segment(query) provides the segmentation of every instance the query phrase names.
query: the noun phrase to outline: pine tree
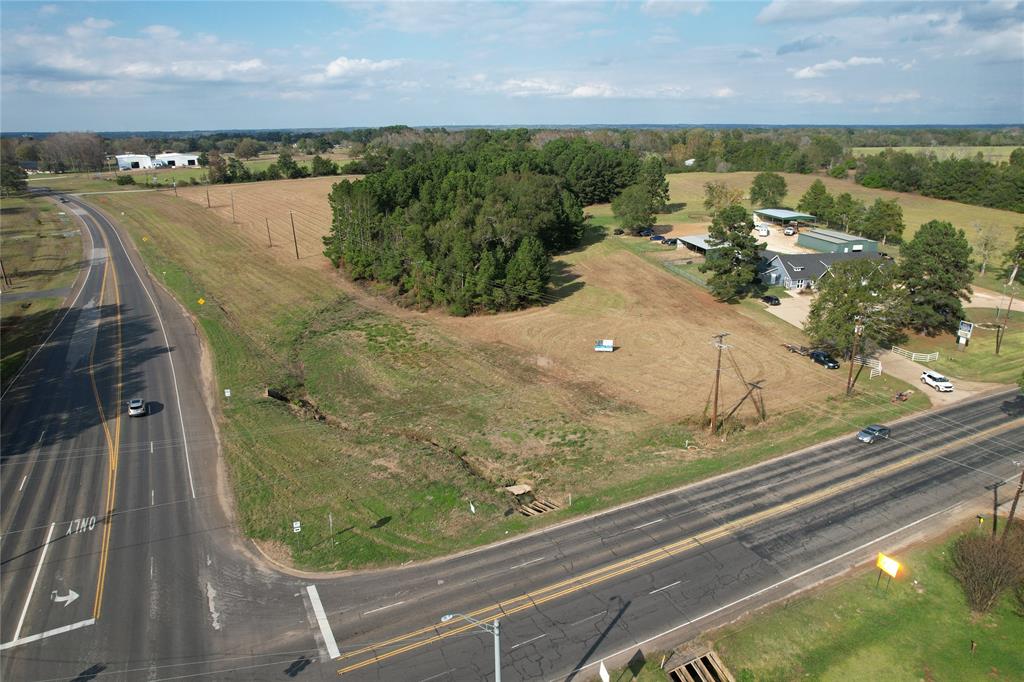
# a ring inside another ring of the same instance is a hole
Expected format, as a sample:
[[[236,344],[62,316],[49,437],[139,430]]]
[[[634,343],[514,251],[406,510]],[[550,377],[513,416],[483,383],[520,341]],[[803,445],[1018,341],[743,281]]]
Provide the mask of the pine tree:
[[[798,205],[798,210],[811,214],[820,220],[827,220],[833,209],[834,201],[821,180],[815,180],[801,199]]]
[[[507,266],[505,287],[515,307],[539,302],[549,281],[548,258],[540,241],[531,234],[524,238]]]
[[[931,335],[944,331],[954,332],[964,315],[962,301],[970,299],[973,274],[970,246],[963,231],[956,229],[948,222],[933,220],[923,225],[914,236],[902,249],[899,276],[908,293],[910,309],[909,319],[912,328]]]
[[[899,243],[902,239],[902,234],[904,230],[903,211],[896,199],[888,200],[878,198],[867,211],[864,218],[862,230],[863,235],[871,239],[880,240],[884,245],[888,241]]]
[[[714,296],[721,301],[732,301],[747,295],[754,287],[757,280],[757,269],[764,244],[758,242],[751,233],[753,223],[750,215],[744,207],[735,204],[716,213],[709,231],[709,242],[711,246],[707,253],[705,262],[700,265],[700,272],[712,272],[708,280],[708,286]]]

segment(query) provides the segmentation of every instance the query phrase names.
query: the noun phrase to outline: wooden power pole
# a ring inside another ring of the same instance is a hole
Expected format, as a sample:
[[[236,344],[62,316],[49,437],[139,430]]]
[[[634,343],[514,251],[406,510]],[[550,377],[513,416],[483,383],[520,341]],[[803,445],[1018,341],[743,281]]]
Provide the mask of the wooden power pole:
[[[1013,521],[1019,500],[1024,490],[1024,470],[1022,470],[1021,476],[1017,486],[1003,533],[1001,538],[1001,542],[1005,542],[1011,525]]]
[[[848,396],[852,395],[853,389],[853,369],[859,346],[859,340],[864,327],[860,322],[860,316],[856,316],[855,319],[853,346],[849,362],[848,381],[847,380],[846,395]]]
[[[724,338],[730,334],[725,332],[721,332],[713,337],[715,339],[714,344],[717,349],[717,355],[713,394],[712,409],[712,415],[710,429],[712,434],[716,434],[718,429],[718,409],[722,351],[729,347],[724,342]]]

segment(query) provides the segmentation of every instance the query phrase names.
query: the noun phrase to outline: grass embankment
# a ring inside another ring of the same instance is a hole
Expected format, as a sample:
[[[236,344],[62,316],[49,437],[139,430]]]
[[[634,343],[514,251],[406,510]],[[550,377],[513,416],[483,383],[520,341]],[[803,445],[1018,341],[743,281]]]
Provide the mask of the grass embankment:
[[[978,234],[977,226],[990,227],[1002,242],[997,260],[1001,260],[1001,254],[1012,242],[1014,226],[1024,223],[1024,216],[1015,212],[976,206],[912,194],[863,187],[848,179],[842,180],[825,176],[782,173],[786,180],[788,191],[784,204],[795,208],[801,197],[815,180],[821,180],[833,196],[846,192],[870,205],[876,198],[896,199],[903,209],[905,226],[904,239],[909,240],[921,225],[933,219],[948,221],[964,231],[969,241],[976,245]],[[705,172],[669,174],[671,203],[685,205],[671,213],[658,216],[658,223],[676,224],[700,222],[711,222],[703,206],[705,183],[712,181],[725,183],[731,187],[742,189],[747,194],[756,172],[715,173]]]
[[[1014,383],[1024,370],[1024,313],[1013,311],[1003,337],[999,355],[995,354],[996,331],[975,326],[969,345],[963,351],[957,350],[956,335],[944,334],[933,337],[914,334],[904,346],[909,350],[921,353],[939,352],[939,359],[928,366],[951,377],[968,380],[1009,383]],[[995,309],[969,308],[965,310],[969,320],[979,324],[996,325]],[[1005,309],[1000,314],[1000,323],[1005,320]]]
[[[613,400],[589,383],[542,372],[534,357],[505,344],[474,343],[452,335],[426,317],[374,312],[341,295],[333,271],[278,260],[208,209],[166,193],[117,194],[94,199],[127,227],[154,276],[163,281],[198,319],[213,350],[218,385],[231,390],[222,431],[244,531],[255,538],[286,544],[298,566],[332,568],[391,563],[437,556],[748,464],[848,431],[861,423],[888,420],[924,405],[924,400],[894,406],[887,403],[888,389],[878,385],[870,400],[835,398],[813,408],[814,418],[800,411],[774,412],[768,423],[730,434],[725,441],[706,442],[691,423],[661,421],[632,404]],[[499,485],[529,479],[542,495],[561,501],[571,492],[573,507],[533,520],[511,512],[511,502]],[[267,386],[309,402],[304,407],[263,397]],[[616,249],[615,241],[607,239],[586,248]],[[291,533],[291,521],[302,520],[302,533]],[[333,516],[335,537],[328,532],[328,513]]]
[[[739,624],[712,634],[716,651],[739,682],[770,682],[803,679],[827,681],[868,680],[928,680],[958,682],[993,680],[1019,680],[1024,672],[1024,617],[1016,612],[1009,594],[986,616],[971,614],[958,583],[947,573],[950,543],[948,539],[897,557],[907,570],[886,589],[885,577],[876,588],[878,571],[867,567],[843,582],[803,598],[774,607]],[[976,652],[971,653],[971,641],[977,642]]]
[[[992,163],[1008,162],[1011,154],[1018,146],[1010,145],[1002,145],[1000,146],[906,146],[890,148],[882,147],[855,147],[851,150],[854,156],[866,156],[878,154],[887,149],[915,154],[921,153],[928,154],[933,154],[939,159],[947,159],[953,156],[960,158],[974,158],[977,154],[981,153],[985,161]]]
[[[46,199],[33,197],[5,197],[0,202],[0,238],[2,242],[3,266],[12,283],[11,287],[3,286],[3,293],[15,295],[68,288],[72,285],[79,270],[82,254],[82,243],[79,229],[67,213]],[[3,301],[0,315],[3,341],[0,356],[0,374],[5,382],[14,375],[49,328],[58,314],[65,298],[63,293],[49,296],[25,298],[21,300]]]

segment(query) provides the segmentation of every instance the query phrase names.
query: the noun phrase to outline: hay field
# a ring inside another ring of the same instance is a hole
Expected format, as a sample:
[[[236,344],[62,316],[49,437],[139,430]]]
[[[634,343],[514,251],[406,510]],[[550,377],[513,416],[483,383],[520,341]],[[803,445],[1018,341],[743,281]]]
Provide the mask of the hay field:
[[[313,178],[179,188],[179,195],[203,207],[207,207],[207,195],[213,211],[230,224],[232,220],[232,197],[234,201],[234,221],[237,228],[255,244],[268,248],[275,257],[292,262],[296,261],[292,230],[293,219],[300,260],[304,264],[319,267],[324,265],[322,237],[328,233],[332,219],[328,196],[334,184],[344,179],[355,180],[362,176],[328,176]]]
[[[959,158],[972,158],[980,152],[985,160],[991,163],[1008,162],[1010,154],[1018,146],[1008,145],[1000,146],[910,146],[890,148],[895,150],[916,154],[920,153],[933,154],[939,159],[945,159],[955,156]],[[865,156],[878,154],[888,148],[882,147],[855,147],[850,151],[856,156]]]
[[[821,180],[833,196],[846,192],[870,205],[876,198],[896,199],[903,209],[906,228],[904,238],[909,240],[922,224],[934,219],[949,221],[955,226],[964,230],[969,241],[974,241],[978,236],[974,225],[991,226],[1006,246],[1011,243],[1014,225],[1024,224],[1024,215],[1009,211],[975,206],[913,194],[863,187],[850,180],[840,180],[825,176],[782,173],[786,180],[788,191],[785,203],[795,208],[801,197],[815,180]],[[714,173],[708,172],[669,174],[671,203],[686,203],[682,208],[670,214],[658,217],[659,222],[671,225],[700,222],[708,219],[703,207],[704,184],[710,181],[724,182],[729,186],[748,191],[757,172]],[[596,207],[590,211],[597,214]]]

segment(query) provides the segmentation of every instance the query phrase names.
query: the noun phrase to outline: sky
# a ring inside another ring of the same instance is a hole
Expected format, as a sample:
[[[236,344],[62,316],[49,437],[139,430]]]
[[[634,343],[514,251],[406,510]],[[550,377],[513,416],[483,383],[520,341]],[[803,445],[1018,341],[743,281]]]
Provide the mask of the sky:
[[[685,1],[549,2],[25,2],[0,0],[0,128],[3,132],[75,130],[105,131],[363,127],[402,124],[417,126],[640,124],[1003,124],[1024,122],[1024,2],[889,2],[846,0],[743,2]]]

